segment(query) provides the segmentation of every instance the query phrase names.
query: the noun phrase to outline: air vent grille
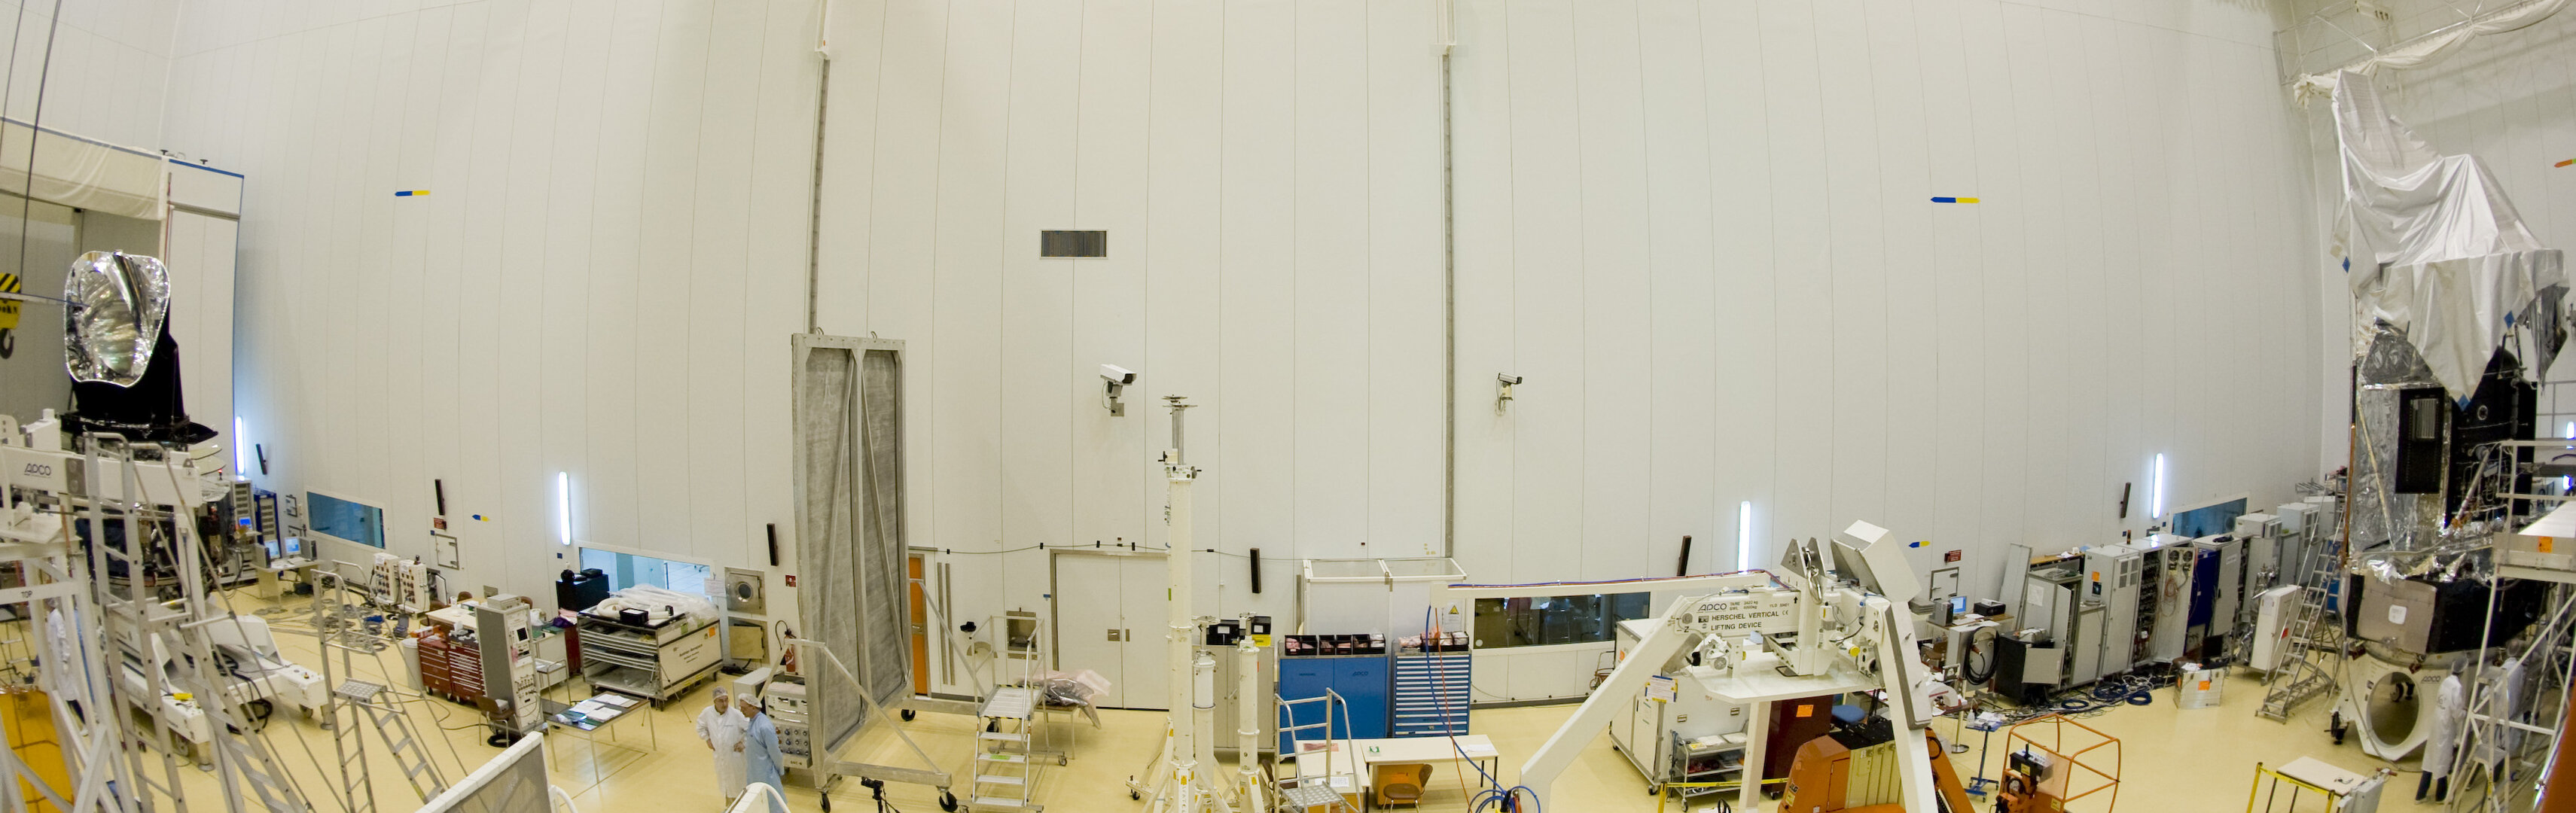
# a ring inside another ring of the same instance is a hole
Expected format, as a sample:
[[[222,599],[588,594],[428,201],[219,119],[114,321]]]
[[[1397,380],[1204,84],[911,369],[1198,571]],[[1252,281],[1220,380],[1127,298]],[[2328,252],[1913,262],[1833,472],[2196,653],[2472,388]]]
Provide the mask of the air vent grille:
[[[1041,258],[1103,258],[1107,257],[1106,240],[1106,231],[1056,230],[1042,231],[1041,248]]]

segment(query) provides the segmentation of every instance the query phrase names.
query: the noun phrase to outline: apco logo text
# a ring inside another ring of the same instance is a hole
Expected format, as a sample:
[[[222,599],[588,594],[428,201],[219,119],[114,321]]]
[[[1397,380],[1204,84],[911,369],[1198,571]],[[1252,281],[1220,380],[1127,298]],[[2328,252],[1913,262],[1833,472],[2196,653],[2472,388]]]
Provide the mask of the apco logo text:
[[[49,464],[31,463],[25,464],[23,473],[30,476],[41,477],[51,477],[53,473],[52,468]]]

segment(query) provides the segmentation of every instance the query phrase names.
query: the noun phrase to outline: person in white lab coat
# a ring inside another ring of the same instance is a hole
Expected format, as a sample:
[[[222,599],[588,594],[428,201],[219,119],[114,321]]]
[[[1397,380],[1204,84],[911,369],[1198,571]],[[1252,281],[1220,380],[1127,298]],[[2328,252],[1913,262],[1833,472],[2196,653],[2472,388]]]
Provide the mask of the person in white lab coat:
[[[2425,800],[2428,789],[2436,802],[2447,797],[2448,781],[2458,736],[2466,716],[2466,693],[2458,669],[2462,664],[2456,664],[2450,673],[2441,680],[2432,714],[2430,731],[2424,743],[2421,765],[2423,771],[2416,794],[2417,801]]]
[[[717,686],[712,689],[711,705],[696,718],[696,731],[701,740],[714,752],[716,781],[728,809],[745,790],[746,764],[742,744],[749,722],[732,701],[725,687]]]

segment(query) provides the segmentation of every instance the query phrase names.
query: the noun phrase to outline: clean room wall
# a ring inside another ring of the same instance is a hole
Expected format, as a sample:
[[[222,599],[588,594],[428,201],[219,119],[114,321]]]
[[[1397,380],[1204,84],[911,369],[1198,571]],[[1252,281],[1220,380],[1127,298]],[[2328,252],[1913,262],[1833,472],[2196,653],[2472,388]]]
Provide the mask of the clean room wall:
[[[1459,245],[1459,560],[1481,582],[1672,575],[1683,535],[1695,537],[1692,571],[1733,570],[1738,503],[1753,502],[1754,566],[1771,567],[1787,537],[1824,537],[1858,519],[1890,528],[1924,573],[1959,548],[1965,593],[1994,597],[2007,543],[2049,553],[2144,528],[2152,455],[2167,453],[2173,508],[2237,494],[2274,505],[2318,472],[2313,296],[2299,123],[2275,80],[2268,11],[2235,3],[1714,2],[1461,2],[1455,100]],[[1578,648],[1479,668],[1479,695],[1523,698],[1580,694],[1595,652]],[[1495,410],[1495,374],[1524,376],[1507,410]],[[2116,517],[2123,483],[2137,483],[2130,519]],[[1979,197],[1975,205],[1930,203],[1931,196]]]
[[[792,527],[788,504],[788,333],[800,329],[817,67],[810,2],[495,2],[377,6],[332,3],[244,2],[185,18],[170,112],[174,147],[250,174],[240,246],[237,391],[250,440],[265,445],[271,471],[259,485],[288,493],[317,488],[384,507],[391,553],[427,555],[435,479],[443,480],[464,566],[449,587],[545,595],[571,548],[555,545],[554,473],[570,472],[576,539],[771,571],[773,615],[793,617],[793,596],[765,560],[763,523]],[[347,560],[371,551],[328,550]]]
[[[174,29],[181,14],[181,0],[78,0],[70,2],[0,0],[0,22],[15,35],[0,51],[8,53],[5,116],[24,123],[37,114],[38,87],[43,87],[43,127],[89,138],[152,151],[161,132],[164,88]],[[53,58],[48,69],[46,57],[49,36]],[[57,26],[52,15],[57,8],[63,16]]]
[[[964,620],[1047,603],[1050,547],[1163,543],[1164,480],[1155,458],[1170,440],[1163,395],[1189,395],[1187,461],[1203,470],[1195,487],[1195,547],[1223,551],[1197,563],[1202,611],[1295,617],[1296,558],[1440,555],[1442,510],[1439,81],[1427,5],[1367,2],[1137,2],[982,4],[905,1],[844,6],[836,15],[822,203],[821,322],[826,330],[908,340],[912,541],[942,548]],[[1039,259],[1043,229],[1107,229],[1107,259]],[[1100,364],[1138,370],[1121,418],[1102,407]],[[1251,550],[1263,556],[1263,593],[1249,592]]]

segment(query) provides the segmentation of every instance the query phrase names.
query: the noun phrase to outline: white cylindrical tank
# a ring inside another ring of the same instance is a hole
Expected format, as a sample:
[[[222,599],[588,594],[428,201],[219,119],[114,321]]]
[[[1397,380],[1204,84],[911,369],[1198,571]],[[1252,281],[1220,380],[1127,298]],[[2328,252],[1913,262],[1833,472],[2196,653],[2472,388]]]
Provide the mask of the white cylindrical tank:
[[[1193,662],[1193,708],[1201,710],[1212,710],[1215,706],[1217,698],[1215,660],[1211,654],[1205,651],[1198,651]]]

